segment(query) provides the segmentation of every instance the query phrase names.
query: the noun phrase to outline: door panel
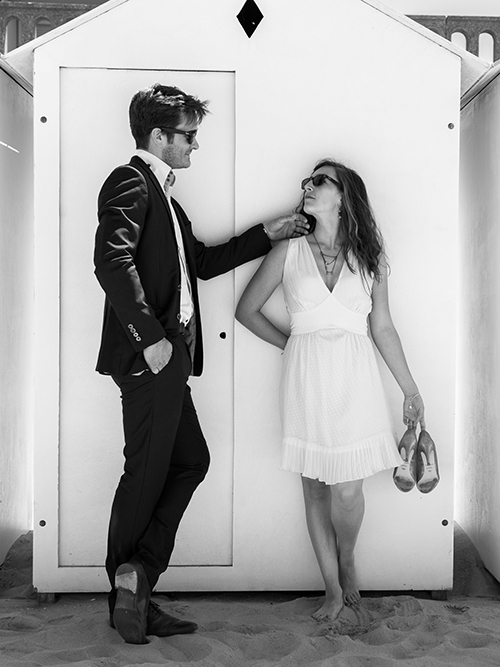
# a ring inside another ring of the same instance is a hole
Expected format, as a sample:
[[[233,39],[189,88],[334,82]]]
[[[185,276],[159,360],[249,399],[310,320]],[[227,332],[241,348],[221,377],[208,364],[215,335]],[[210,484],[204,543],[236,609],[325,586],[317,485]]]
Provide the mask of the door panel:
[[[111,379],[97,374],[94,370],[99,343],[103,294],[93,274],[92,256],[96,222],[96,198],[102,182],[113,167],[128,161],[134,150],[125,111],[134,92],[157,81],[168,82],[210,101],[211,112],[200,129],[199,142],[203,149],[193,154],[190,172],[178,172],[174,195],[184,206],[199,239],[211,243],[234,233],[234,74],[227,72],[180,72],[65,68],[61,70],[61,299],[60,438],[59,461],[59,557],[61,566],[103,566],[108,518],[115,487],[121,474],[123,445],[119,391]],[[233,472],[233,334],[234,281],[231,273],[200,286],[205,343],[209,357],[203,376],[192,380],[194,400],[211,451],[212,465],[206,480],[197,491],[181,525],[173,560],[173,565],[230,565],[232,561]],[[92,88],[92,95],[78,94]],[[106,104],[96,104],[94,100],[106,100]]]

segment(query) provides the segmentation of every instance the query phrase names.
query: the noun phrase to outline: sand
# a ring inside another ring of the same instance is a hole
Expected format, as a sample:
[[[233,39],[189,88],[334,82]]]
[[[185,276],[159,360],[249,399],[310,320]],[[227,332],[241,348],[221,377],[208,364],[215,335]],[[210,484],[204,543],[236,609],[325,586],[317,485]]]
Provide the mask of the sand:
[[[455,587],[446,600],[436,601],[428,594],[364,593],[359,611],[344,610],[339,620],[330,625],[313,621],[311,614],[319,604],[319,594],[290,593],[158,594],[153,597],[169,613],[198,622],[197,634],[164,638],[151,637],[149,644],[140,646],[127,645],[108,624],[106,595],[68,594],[58,596],[54,604],[40,604],[31,583],[31,534],[23,535],[13,546],[0,570],[0,667],[72,666],[83,667],[119,667],[143,665],[218,667],[239,667],[271,665],[293,667],[385,667],[396,666],[429,667],[444,665],[465,667],[500,666],[500,585],[485,569],[467,537],[459,529],[456,535]]]

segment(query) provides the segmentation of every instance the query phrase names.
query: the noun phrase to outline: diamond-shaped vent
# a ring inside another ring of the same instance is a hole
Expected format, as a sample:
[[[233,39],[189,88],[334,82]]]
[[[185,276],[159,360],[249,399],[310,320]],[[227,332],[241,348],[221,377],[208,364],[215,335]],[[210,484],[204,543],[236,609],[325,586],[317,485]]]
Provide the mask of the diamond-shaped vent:
[[[253,34],[264,17],[262,13],[254,0],[247,0],[237,16],[238,21],[239,21],[248,37],[250,38]]]

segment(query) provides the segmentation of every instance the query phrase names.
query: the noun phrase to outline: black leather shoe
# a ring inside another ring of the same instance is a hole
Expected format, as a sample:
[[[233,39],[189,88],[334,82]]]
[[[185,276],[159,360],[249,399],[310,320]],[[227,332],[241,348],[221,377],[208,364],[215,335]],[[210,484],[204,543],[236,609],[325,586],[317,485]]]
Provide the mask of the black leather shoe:
[[[163,611],[157,603],[150,601],[149,604],[147,618],[147,634],[162,637],[178,634],[187,634],[195,632],[198,626],[195,622],[181,620],[174,617]]]
[[[118,566],[115,577],[115,587],[117,591],[117,596],[112,619],[112,627],[116,628],[120,635],[127,643],[138,644],[148,643],[146,636],[150,591],[149,581],[141,564],[129,562]]]

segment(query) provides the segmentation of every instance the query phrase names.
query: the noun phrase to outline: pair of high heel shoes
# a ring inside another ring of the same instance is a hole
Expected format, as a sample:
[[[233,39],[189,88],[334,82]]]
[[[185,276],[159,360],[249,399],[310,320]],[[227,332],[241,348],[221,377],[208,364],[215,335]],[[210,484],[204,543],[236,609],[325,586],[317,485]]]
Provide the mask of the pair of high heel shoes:
[[[409,421],[408,427],[401,440],[398,447],[403,463],[394,470],[393,479],[396,486],[403,492],[409,492],[416,486],[421,493],[429,493],[436,487],[440,480],[436,447],[434,442],[428,432],[422,429],[417,440],[415,424]]]

